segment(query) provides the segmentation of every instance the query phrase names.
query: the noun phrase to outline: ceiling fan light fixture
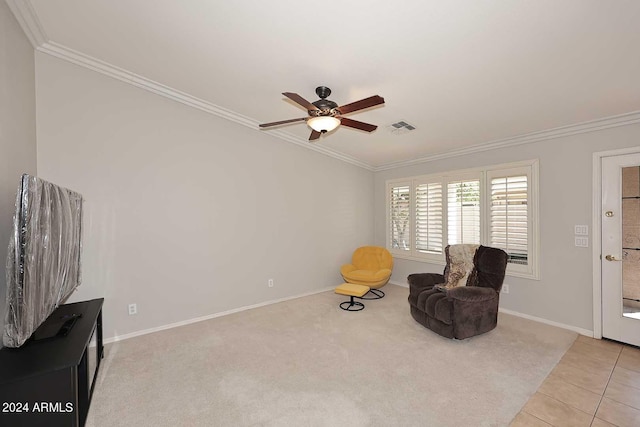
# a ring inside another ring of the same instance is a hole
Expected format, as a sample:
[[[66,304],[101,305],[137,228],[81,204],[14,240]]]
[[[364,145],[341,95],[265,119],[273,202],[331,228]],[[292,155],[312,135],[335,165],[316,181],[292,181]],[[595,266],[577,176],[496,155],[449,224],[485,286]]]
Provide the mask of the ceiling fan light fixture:
[[[309,118],[307,121],[308,126],[314,130],[321,133],[330,132],[337,128],[341,123],[339,119],[335,117],[329,116],[317,116]]]
[[[312,103],[302,97],[296,93],[290,92],[285,92],[281,93],[299,106],[306,109],[309,117],[304,117],[267,123],[259,124],[261,129],[304,121],[312,130],[309,141],[315,141],[320,138],[321,134],[333,131],[339,126],[355,129],[366,132],[372,132],[377,129],[377,126],[352,119],[343,116],[347,114],[384,104],[384,99],[380,96],[376,95],[343,105],[339,106],[334,102],[327,99],[331,92],[329,88],[323,86],[316,88],[316,93],[321,99]]]

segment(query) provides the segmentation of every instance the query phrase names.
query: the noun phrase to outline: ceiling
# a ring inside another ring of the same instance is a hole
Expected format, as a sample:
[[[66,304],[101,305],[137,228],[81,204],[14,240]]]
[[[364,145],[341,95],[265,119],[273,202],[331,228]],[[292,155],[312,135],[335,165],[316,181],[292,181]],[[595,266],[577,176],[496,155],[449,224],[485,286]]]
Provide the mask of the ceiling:
[[[169,92],[206,104],[212,112],[285,140],[315,147],[373,170],[503,141],[524,141],[529,134],[640,111],[640,1],[566,0],[483,0],[410,0],[399,2],[364,0],[308,2],[284,0],[249,2],[181,0],[64,0],[6,0],[24,27],[30,27],[35,46],[46,52],[47,48],[68,59],[75,55],[139,77],[149,85],[159,84]],[[371,134],[342,126],[314,143],[307,142],[311,130],[302,122],[269,130],[259,130],[256,124],[306,116],[306,112],[280,93],[294,92],[311,101],[316,101],[315,88],[321,84],[332,88],[330,99],[341,105],[376,94],[384,97],[387,104],[352,114],[348,117],[380,126]],[[404,120],[417,130],[399,134],[388,131],[389,124]]]

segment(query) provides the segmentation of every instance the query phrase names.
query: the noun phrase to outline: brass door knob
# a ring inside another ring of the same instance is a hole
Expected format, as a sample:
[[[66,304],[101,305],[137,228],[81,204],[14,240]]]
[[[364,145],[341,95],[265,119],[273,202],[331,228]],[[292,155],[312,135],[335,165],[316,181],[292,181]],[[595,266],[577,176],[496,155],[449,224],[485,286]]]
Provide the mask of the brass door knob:
[[[623,261],[620,259],[616,259],[615,256],[610,255],[606,255],[605,258],[608,261]]]

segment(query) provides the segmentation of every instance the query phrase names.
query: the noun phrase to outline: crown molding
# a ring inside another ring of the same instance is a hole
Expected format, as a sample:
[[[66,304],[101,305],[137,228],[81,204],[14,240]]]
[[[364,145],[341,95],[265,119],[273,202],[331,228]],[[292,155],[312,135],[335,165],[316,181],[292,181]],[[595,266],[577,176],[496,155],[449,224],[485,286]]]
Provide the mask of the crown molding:
[[[202,111],[225,119],[266,134],[274,136],[280,139],[371,171],[373,167],[352,157],[335,152],[323,146],[309,143],[309,142],[284,131],[278,130],[263,131],[259,129],[257,121],[222,107],[129,71],[52,41],[48,41],[38,46],[37,50],[110,77]]]
[[[110,77],[202,111],[225,119],[266,134],[339,160],[373,172],[372,166],[350,156],[338,153],[323,146],[312,143],[281,130],[262,131],[258,126],[258,121],[189,94],[170,87],[70,48],[50,40],[46,34],[32,5],[29,0],[5,0],[19,24],[35,49],[40,52],[45,53]]]
[[[632,112],[542,131],[538,131],[483,143],[406,161],[396,162],[374,166],[317,144],[313,144],[290,133],[280,130],[263,131],[258,128],[258,121],[149,79],[54,42],[44,42],[37,50],[143,89],[208,113],[273,136],[283,140],[373,172],[388,170],[486,151],[553,139],[638,123],[640,123],[640,111]]]
[[[462,148],[439,153],[432,155],[406,161],[389,163],[377,166],[373,168],[374,172],[382,171],[420,164],[448,158],[471,154],[486,151],[554,139],[579,134],[592,132],[609,128],[623,126],[640,123],[640,111],[632,112],[555,128],[547,130],[534,132],[474,145]]]
[[[193,96],[129,71],[54,42],[50,41],[39,46],[37,50],[115,79],[146,90],[156,94],[190,106],[203,111],[249,127],[257,128],[256,121],[204,100]]]
[[[29,0],[5,0],[10,9],[32,45],[36,49],[47,41],[48,38]]]
[[[447,151],[411,160],[374,165],[363,162],[353,157],[339,153],[324,146],[311,143],[282,130],[260,130],[257,121],[250,118],[129,71],[92,57],[50,40],[46,34],[30,1],[31,0],[5,0],[20,25],[33,46],[37,50],[159,95],[211,114],[325,155],[373,172],[388,170],[486,151],[553,139],[610,128],[640,123],[640,111],[633,112],[551,129],[524,134]]]
[[[359,167],[367,170],[373,172],[375,168],[371,165],[363,162],[353,157],[336,152],[322,145],[311,143],[309,141],[301,139],[287,132],[279,130],[271,130],[267,131],[261,131],[283,140],[326,155],[342,161]]]

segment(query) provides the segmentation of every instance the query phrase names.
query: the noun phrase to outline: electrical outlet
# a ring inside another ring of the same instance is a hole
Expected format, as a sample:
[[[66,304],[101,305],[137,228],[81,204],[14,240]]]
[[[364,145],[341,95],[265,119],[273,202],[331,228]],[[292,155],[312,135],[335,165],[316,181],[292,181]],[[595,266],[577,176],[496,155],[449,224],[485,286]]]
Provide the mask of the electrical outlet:
[[[133,315],[137,314],[137,304],[133,303],[134,304],[129,304],[128,309],[129,315]]]
[[[273,287],[274,285],[274,279],[269,279],[268,282],[268,287]]]
[[[509,294],[509,284],[503,284],[502,289],[502,293],[507,294]]]

